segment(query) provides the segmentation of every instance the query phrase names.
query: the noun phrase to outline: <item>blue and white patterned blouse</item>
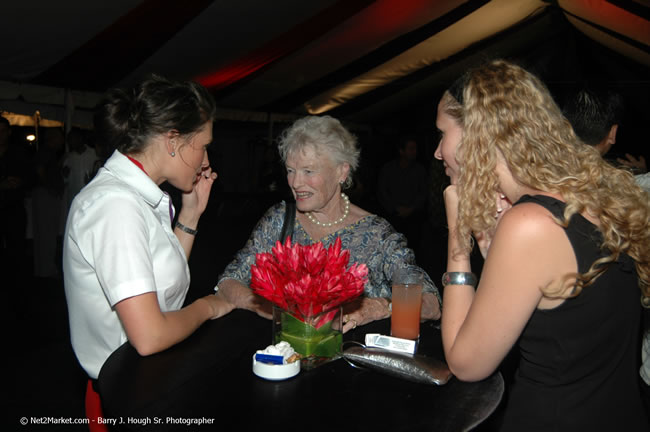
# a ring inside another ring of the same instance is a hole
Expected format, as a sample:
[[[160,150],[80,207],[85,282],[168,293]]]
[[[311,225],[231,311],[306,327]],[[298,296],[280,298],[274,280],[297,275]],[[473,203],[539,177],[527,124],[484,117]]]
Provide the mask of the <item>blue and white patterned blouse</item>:
[[[356,262],[365,263],[369,270],[368,279],[364,292],[367,297],[391,297],[391,277],[395,269],[402,267],[412,267],[424,275],[424,292],[433,292],[442,305],[438,290],[426,272],[416,265],[413,251],[408,246],[404,235],[395,231],[393,227],[384,219],[376,215],[368,215],[353,224],[346,226],[320,240],[326,248],[335,242],[336,238],[340,236],[342,248],[350,251],[350,265]],[[248,286],[251,278],[250,268],[255,262],[256,254],[270,251],[279,239],[284,219],[285,203],[280,201],[269,209],[258,222],[245,246],[238,252],[219,278],[219,283],[226,279],[234,279]],[[292,242],[307,245],[316,243],[296,219]]]

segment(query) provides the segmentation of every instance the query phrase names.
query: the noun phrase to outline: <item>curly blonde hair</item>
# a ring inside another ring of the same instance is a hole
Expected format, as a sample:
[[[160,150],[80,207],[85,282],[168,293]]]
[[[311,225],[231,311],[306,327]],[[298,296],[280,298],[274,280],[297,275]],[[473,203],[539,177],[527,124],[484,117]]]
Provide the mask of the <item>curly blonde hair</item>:
[[[494,230],[496,226],[495,214],[496,208],[495,196],[499,183],[495,169],[499,158],[504,161],[517,182],[537,190],[560,194],[566,203],[563,219],[555,222],[566,227],[572,215],[585,212],[598,218],[603,239],[601,246],[606,255],[595,261],[586,273],[567,275],[563,280],[542,289],[546,296],[564,298],[578,295],[582,289],[590,284],[624,253],[634,260],[643,296],[650,297],[650,201],[646,192],[637,185],[632,174],[607,163],[594,148],[583,144],[577,137],[546,87],[537,77],[518,66],[503,60],[496,60],[470,71],[462,79],[463,87],[459,102],[448,92],[444,95],[443,108],[463,126],[464,132],[456,154],[460,166],[458,184],[460,200],[458,234],[464,250],[472,247],[472,233]]]

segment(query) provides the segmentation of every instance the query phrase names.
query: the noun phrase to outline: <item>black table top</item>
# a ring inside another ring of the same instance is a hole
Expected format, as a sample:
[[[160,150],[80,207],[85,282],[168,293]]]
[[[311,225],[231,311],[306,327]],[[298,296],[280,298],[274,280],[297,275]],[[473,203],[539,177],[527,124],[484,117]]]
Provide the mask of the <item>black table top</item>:
[[[500,402],[504,389],[503,379],[498,372],[482,382],[466,383],[453,378],[444,386],[420,384],[386,375],[373,370],[354,368],[343,359],[336,360],[283,381],[267,381],[252,373],[252,358],[256,350],[264,348],[272,342],[272,323],[248,311],[236,310],[221,318],[206,323],[185,341],[161,353],[146,357],[140,357],[128,342],[113,353],[100,371],[97,386],[101,396],[105,417],[118,421],[118,429],[181,430],[230,430],[235,427],[250,430],[258,429],[275,430],[297,429],[313,431],[337,429],[344,425],[346,430],[420,430],[455,431],[471,429],[490,415]],[[440,332],[432,322],[422,323],[418,353],[443,359]],[[366,333],[389,334],[391,321],[387,319],[363,326],[346,334],[344,339],[363,342]]]

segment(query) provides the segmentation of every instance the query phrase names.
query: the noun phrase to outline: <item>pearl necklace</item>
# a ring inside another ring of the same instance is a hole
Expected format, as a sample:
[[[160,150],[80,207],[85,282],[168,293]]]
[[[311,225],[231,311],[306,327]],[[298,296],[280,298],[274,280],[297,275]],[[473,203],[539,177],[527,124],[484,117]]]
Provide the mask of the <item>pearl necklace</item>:
[[[344,201],[345,205],[344,211],[342,216],[338,219],[332,222],[327,223],[321,222],[316,219],[312,216],[311,212],[307,212],[305,213],[310,222],[316,225],[326,227],[330,227],[339,224],[345,220],[349,214],[350,203],[348,197],[345,193],[341,193],[341,196]]]

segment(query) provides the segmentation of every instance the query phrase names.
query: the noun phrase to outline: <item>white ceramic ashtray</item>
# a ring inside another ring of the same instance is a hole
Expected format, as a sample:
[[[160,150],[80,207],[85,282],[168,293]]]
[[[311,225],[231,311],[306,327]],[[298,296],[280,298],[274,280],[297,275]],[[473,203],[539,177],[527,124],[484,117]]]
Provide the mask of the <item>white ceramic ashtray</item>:
[[[282,380],[290,378],[296,375],[300,372],[300,359],[288,343],[283,341],[276,345],[272,345],[263,350],[257,351],[253,356],[253,372],[260,377],[269,380]]]

